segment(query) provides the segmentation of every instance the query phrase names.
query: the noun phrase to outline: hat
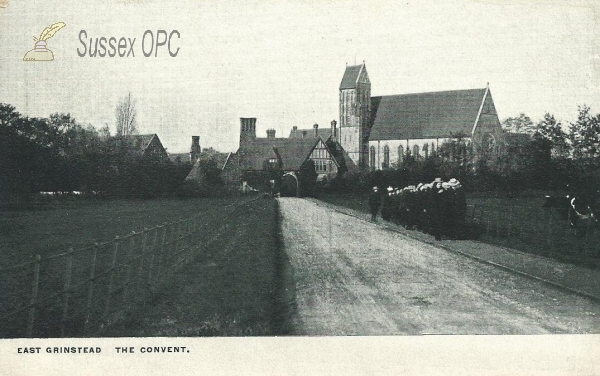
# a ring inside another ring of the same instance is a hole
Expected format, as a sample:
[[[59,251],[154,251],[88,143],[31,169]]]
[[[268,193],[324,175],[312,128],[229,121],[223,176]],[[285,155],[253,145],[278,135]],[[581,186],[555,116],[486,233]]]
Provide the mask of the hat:
[[[379,187],[375,186],[371,188],[374,190],[372,191],[376,191],[379,189],[377,188]]]
[[[453,178],[447,183],[454,189],[462,187],[461,186],[460,182],[457,179]]]
[[[435,181],[434,179],[433,183],[443,183],[442,179],[438,177],[439,178],[435,178]]]
[[[389,191],[393,191],[394,190],[392,186],[388,186],[387,189]]]

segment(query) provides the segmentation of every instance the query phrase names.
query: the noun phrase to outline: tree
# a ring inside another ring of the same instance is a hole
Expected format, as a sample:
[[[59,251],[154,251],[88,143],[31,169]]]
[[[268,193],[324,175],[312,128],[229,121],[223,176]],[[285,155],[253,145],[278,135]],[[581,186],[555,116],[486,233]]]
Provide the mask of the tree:
[[[553,154],[557,157],[566,158],[569,154],[569,146],[567,140],[568,136],[562,129],[561,123],[556,120],[553,115],[546,113],[541,121],[537,125],[534,137],[536,139],[544,139],[550,142]]]
[[[579,114],[576,122],[570,124],[569,133],[569,137],[571,144],[574,158],[578,159],[585,158],[591,159],[600,156],[600,114],[592,115],[590,106],[584,105],[579,107]]]
[[[517,117],[510,117],[505,119],[502,123],[502,128],[506,131],[513,133],[520,133],[533,134],[535,131],[535,127],[533,122],[530,117],[522,113]]]
[[[137,126],[136,115],[137,117],[136,103],[132,96],[130,91],[127,96],[123,97],[119,102],[116,108],[116,132],[117,136],[123,136],[137,134]]]
[[[12,124],[13,121],[20,118],[21,114],[15,110],[15,107],[9,104],[0,103],[0,126],[7,127]]]

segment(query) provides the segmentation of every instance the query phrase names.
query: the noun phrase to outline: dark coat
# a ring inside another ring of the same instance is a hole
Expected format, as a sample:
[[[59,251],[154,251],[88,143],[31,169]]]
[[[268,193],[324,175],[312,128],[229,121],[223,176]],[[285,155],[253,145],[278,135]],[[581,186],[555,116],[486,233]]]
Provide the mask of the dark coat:
[[[381,197],[379,193],[377,192],[372,192],[369,196],[368,204],[372,212],[378,210],[381,204]]]

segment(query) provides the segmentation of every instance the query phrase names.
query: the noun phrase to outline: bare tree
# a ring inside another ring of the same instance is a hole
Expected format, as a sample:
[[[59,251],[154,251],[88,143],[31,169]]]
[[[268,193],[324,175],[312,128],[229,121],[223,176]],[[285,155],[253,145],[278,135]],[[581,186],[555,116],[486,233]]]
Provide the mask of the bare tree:
[[[124,136],[128,135],[137,134],[137,125],[136,118],[137,112],[136,107],[136,103],[132,96],[130,91],[127,96],[121,98],[116,108],[116,136]]]

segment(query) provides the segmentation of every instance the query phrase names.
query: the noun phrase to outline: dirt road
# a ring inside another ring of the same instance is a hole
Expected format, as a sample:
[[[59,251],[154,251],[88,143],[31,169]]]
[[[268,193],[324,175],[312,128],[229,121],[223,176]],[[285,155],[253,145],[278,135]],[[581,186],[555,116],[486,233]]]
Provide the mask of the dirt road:
[[[385,229],[375,224],[339,213],[310,201],[293,198],[280,198],[283,239],[293,275],[297,310],[293,326],[295,334],[310,335],[516,334],[579,333],[600,333],[600,303],[566,292],[532,279],[481,263]]]

